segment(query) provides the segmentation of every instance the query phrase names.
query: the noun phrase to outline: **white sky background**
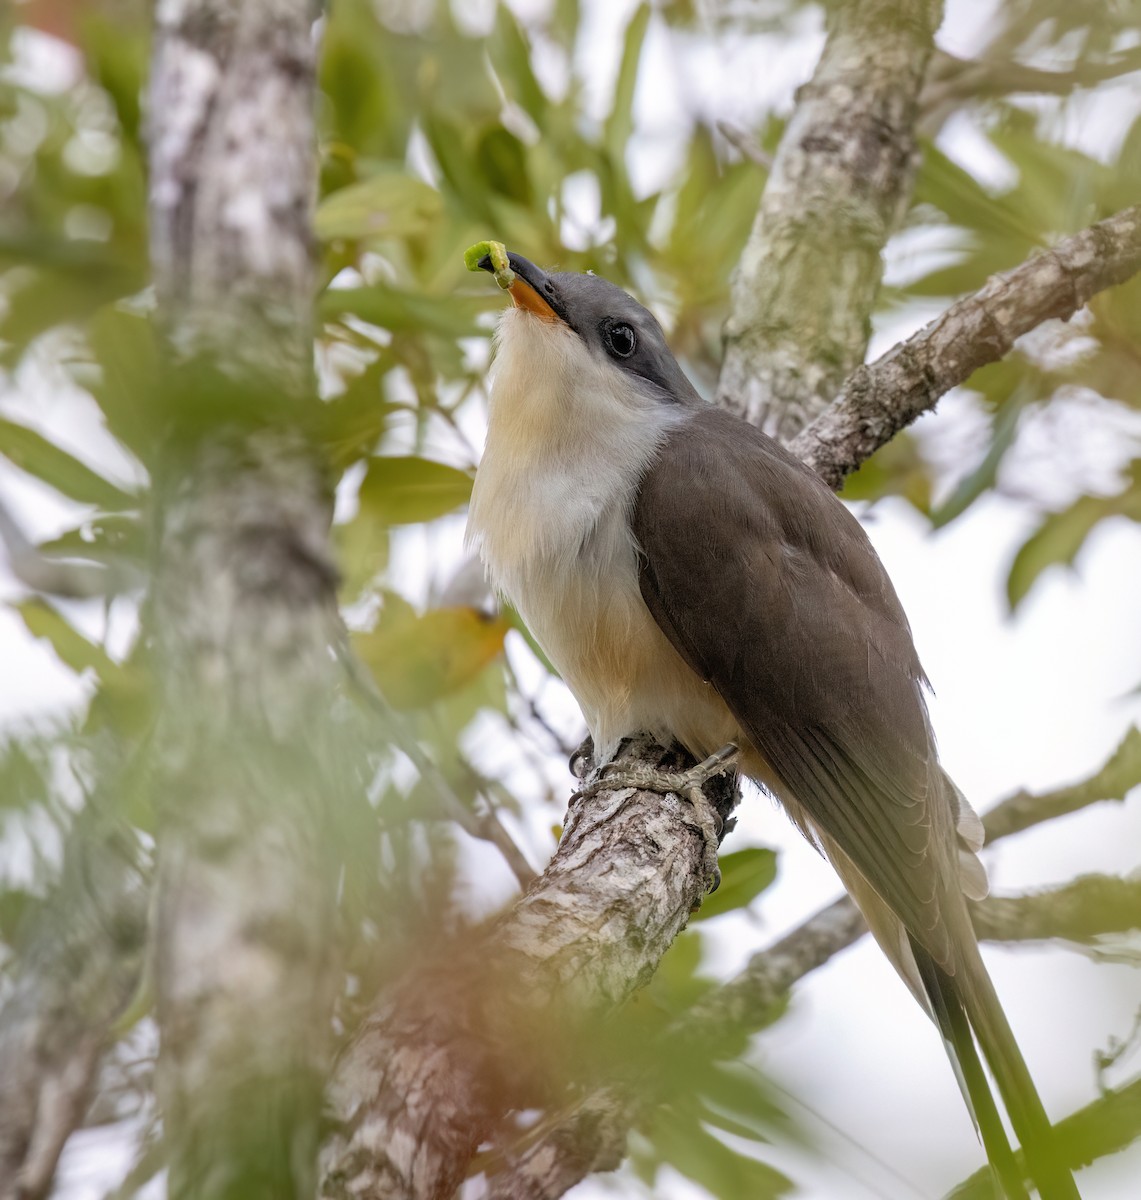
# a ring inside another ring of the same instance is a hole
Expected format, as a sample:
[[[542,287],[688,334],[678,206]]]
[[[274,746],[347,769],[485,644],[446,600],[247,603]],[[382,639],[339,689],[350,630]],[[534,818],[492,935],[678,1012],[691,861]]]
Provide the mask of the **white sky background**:
[[[1042,578],[1013,621],[1005,615],[1004,582],[1013,553],[1035,524],[1035,508],[991,495],[939,534],[900,501],[879,505],[866,524],[910,615],[921,657],[937,691],[930,707],[946,767],[980,810],[1021,786],[1042,789],[1085,777],[1100,765],[1141,712],[1141,695],[1126,696],[1141,680],[1141,528],[1122,519],[1100,525],[1071,574],[1054,568]],[[809,1109],[828,1161],[777,1150],[767,1156],[802,1182],[805,1200],[901,1200],[938,1195],[980,1163],[982,1157],[936,1033],[869,940],[798,985],[790,1014],[757,1042],[753,1061]],[[669,175],[692,113],[722,116],[742,125],[775,100],[784,112],[816,61],[822,40],[817,16],[804,15],[793,39],[729,36],[718,45],[687,43],[652,25],[637,96],[637,133],[629,154],[635,180],[654,184]],[[1075,952],[1023,948],[985,953],[1048,1109],[1059,1117],[1095,1097],[1092,1051],[1129,1032],[1141,999],[1141,975],[1131,967],[1097,964]],[[726,850],[767,843],[780,849],[780,878],[753,913],[706,925],[709,972],[724,975],[838,893],[836,878],[766,800],[751,794]],[[1141,804],[1136,794],[1129,805],[1097,808],[1009,840],[986,857],[998,892],[1067,880],[1082,872],[1135,870],[1141,841]],[[1074,405],[1024,431],[1008,470],[1058,505],[1092,479],[1111,487],[1114,468],[1137,451],[1136,431],[1107,427],[1102,408]],[[0,606],[0,725],[75,704],[85,687]],[[55,376],[29,399],[0,396],[0,411],[34,425],[88,459],[123,471],[90,403]],[[954,394],[916,427],[951,482],[982,455],[984,426],[970,398]],[[595,111],[604,114],[632,0],[589,0],[582,61]],[[1073,105],[1061,126],[1065,137],[1095,151],[1111,145],[1141,108],[1137,87],[1122,85],[1107,100]],[[74,509],[0,459],[0,493],[33,536],[45,537],[72,524]],[[89,1133],[65,1157],[68,1200],[95,1198],[123,1169],[120,1152]],[[1133,1200],[1141,1177],[1141,1147],[1081,1174],[1085,1200]],[[996,5],[988,0],[950,0],[940,45],[969,56]],[[403,540],[400,561],[422,580],[442,553],[459,555],[460,522]],[[974,170],[986,149],[965,122],[954,122],[940,144]],[[873,356],[929,319],[933,311],[908,310],[877,331]],[[641,1184],[624,1174],[579,1185],[575,1200],[640,1192]],[[1075,465],[1063,479],[1043,479],[1041,449],[1064,439]],[[889,275],[908,275],[925,247],[903,240],[889,253]],[[579,724],[572,700],[551,688],[543,703],[568,732]],[[92,636],[104,633],[103,613],[93,605],[61,605]],[[672,1174],[654,1194],[679,1200],[705,1193]],[[550,850],[544,815],[538,814],[529,838],[536,860]],[[0,561],[0,601],[23,593]],[[112,643],[125,644],[131,620],[122,617],[110,630]],[[577,206],[588,229],[596,215],[588,189]],[[562,790],[570,788],[560,762],[551,762],[550,776]],[[516,0],[521,13],[543,8],[540,0]],[[1136,1073],[1137,1055],[1111,1081]]]

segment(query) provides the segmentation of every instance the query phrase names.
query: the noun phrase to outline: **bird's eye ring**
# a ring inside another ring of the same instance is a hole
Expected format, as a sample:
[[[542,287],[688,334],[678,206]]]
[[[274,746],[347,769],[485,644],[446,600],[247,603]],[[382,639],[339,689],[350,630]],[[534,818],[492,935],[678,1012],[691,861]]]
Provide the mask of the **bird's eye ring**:
[[[603,334],[606,345],[611,354],[618,358],[625,359],[630,357],[634,353],[637,343],[636,333],[632,326],[624,322],[609,322],[604,325]]]

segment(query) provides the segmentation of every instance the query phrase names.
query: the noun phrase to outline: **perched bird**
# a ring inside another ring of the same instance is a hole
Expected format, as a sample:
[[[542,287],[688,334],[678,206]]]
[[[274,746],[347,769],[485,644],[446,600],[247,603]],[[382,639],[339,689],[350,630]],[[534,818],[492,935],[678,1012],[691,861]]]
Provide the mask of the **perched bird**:
[[[675,360],[654,317],[621,289],[594,275],[548,272],[500,249],[471,263],[493,272],[514,300],[496,330],[487,440],[472,498],[467,532],[496,587],[510,599],[580,704],[603,763],[625,737],[645,730],[702,758],[735,743],[742,771],[778,798],[794,822],[830,860],[891,962],[940,1030],[992,1164],[1011,1200],[1027,1194],[975,1046],[980,1047],[1028,1160],[1030,1175],[1044,1200],[1072,1200],[1079,1192],[1053,1144],[1049,1122],[980,955],[964,898],[985,895],[981,822],[940,766],[924,697],[925,680],[907,620],[887,574],[859,523],[818,477],[763,432],[701,399]]]

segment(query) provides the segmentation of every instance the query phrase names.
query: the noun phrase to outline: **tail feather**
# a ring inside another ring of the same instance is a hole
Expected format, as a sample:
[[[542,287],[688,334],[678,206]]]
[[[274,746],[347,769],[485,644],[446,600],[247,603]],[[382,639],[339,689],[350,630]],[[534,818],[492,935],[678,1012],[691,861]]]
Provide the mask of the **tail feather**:
[[[1022,1173],[1015,1158],[976,1048],[969,1021],[955,991],[952,979],[941,970],[926,951],[912,939],[911,945],[922,982],[929,1000],[933,1016],[944,1038],[951,1064],[991,1165],[997,1175],[1007,1200],[1029,1200]]]
[[[1025,1200],[1025,1176],[1027,1171],[1042,1200],[1081,1200],[1069,1167],[1060,1155],[1049,1120],[973,938],[960,941],[960,951],[964,959],[955,975],[947,974],[912,938],[912,947],[936,1020],[960,1070],[962,1084],[989,1157],[1009,1200]],[[1019,1166],[1012,1151],[976,1048],[976,1041],[988,1065],[1025,1156],[1026,1172]]]

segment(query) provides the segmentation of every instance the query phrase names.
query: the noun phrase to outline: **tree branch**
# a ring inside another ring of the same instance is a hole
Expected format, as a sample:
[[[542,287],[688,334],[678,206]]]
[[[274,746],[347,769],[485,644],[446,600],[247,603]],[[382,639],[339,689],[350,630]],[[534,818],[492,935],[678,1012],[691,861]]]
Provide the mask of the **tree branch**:
[[[987,844],[1063,815],[1067,815],[1095,803],[1106,801],[1123,802],[1130,791],[1141,783],[1141,730],[1134,726],[1128,730],[1122,741],[1100,770],[1089,779],[1058,789],[1038,794],[1020,791],[997,804],[983,818]]]
[[[472,948],[448,951],[440,965],[412,971],[384,997],[341,1058],[330,1096],[339,1129],[323,1149],[321,1194],[331,1199],[450,1196],[461,1182],[473,1152],[507,1107],[524,1107],[557,1088],[584,1045],[582,1033],[645,982],[709,886],[710,852],[737,798],[735,779],[708,784],[709,822],[703,823],[701,810],[675,796],[623,787],[573,801],[556,857],[522,899]],[[620,757],[676,769],[684,759],[643,739],[625,745]]]
[[[1023,94],[1069,96],[1076,90],[1114,80],[1141,69],[1141,48],[1132,47],[1103,61],[1078,61],[1069,69],[1056,71],[1037,68],[1010,59],[1008,53],[985,53],[975,60],[965,60],[943,51],[935,51],[920,99],[920,127],[927,136],[932,136],[964,102]]]
[[[743,1038],[763,1028],[792,985],[859,940],[868,930],[852,899],[843,895],[774,944],[754,954],[737,976],[709,992],[666,1032],[662,1041],[674,1047],[696,1044],[714,1053],[727,1042],[739,1047]],[[632,1129],[646,1105],[645,1097],[626,1087],[602,1086],[545,1134],[514,1153],[506,1151],[507,1166],[490,1181],[491,1200],[511,1200],[518,1194],[533,1200],[556,1200],[567,1188],[593,1171],[612,1169],[621,1130]],[[1023,897],[991,897],[971,909],[979,936],[1004,942],[1059,937],[1088,943],[1099,934],[1132,930],[1141,920],[1141,881],[1092,876],[1066,886]],[[1132,729],[1104,767],[1086,782],[1037,798],[1022,792],[995,806],[984,818],[988,845],[1064,813],[1127,792],[1141,777],[1136,753],[1141,747],[1141,735]],[[1061,809],[1054,798],[1068,795],[1070,806]]]
[[[786,442],[828,405],[852,370],[864,360],[870,331],[870,316],[882,276],[881,251],[904,213],[917,159],[914,129],[918,96],[943,6],[930,0],[863,0],[829,7],[829,39],[811,82],[802,89],[778,150],[755,223],[733,281],[731,314],[725,328],[725,353],[718,387],[717,402]]]
[[[1019,337],[1051,318],[1067,319],[1099,291],[1126,281],[1141,268],[1141,206],[1132,207],[1064,240],[1014,269],[992,277],[980,291],[955,303],[935,321],[876,361],[853,372],[836,401],[791,443],[790,449],[834,488],[853,470],[954,387],[967,381],[975,369],[1004,357]]]
[[[1084,875],[1064,886],[1018,897],[991,897],[971,905],[973,923],[980,938],[991,941],[1010,942],[1056,939],[1088,944],[1107,934],[1128,932],[1141,928],[1141,878],[1125,879],[1101,875]]]
[[[311,228],[317,169],[314,123],[315,0],[165,0],[157,9],[150,97],[150,230],[159,317],[177,365],[168,375],[171,435],[156,477],[161,521],[147,612],[158,708],[155,777],[159,856],[155,969],[156,1009],[162,1041],[157,1073],[173,1199],[313,1196],[321,1087],[331,1056],[333,1002],[341,981],[336,937],[339,820],[367,791],[368,778],[358,744],[338,703],[342,674],[332,650],[340,638],[326,473],[297,418],[313,400],[312,301],[316,283]]]

